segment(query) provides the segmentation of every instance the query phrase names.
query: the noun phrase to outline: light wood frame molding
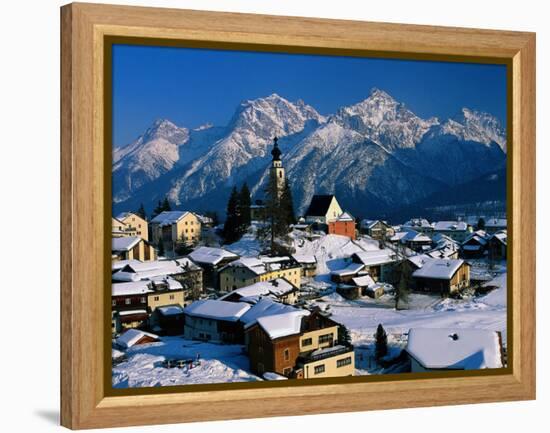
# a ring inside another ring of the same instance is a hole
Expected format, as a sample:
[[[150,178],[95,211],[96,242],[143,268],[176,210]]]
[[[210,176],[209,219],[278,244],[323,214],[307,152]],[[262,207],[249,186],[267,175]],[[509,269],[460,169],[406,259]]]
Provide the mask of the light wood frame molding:
[[[61,7],[61,315],[61,424],[72,429],[307,414],[531,399],[535,399],[535,34],[531,33],[303,18],[75,3]],[[474,374],[468,377],[421,375],[412,379],[387,378],[380,380],[340,383],[303,383],[298,386],[281,386],[265,388],[208,389],[190,392],[164,392],[160,394],[110,395],[105,382],[106,373],[105,324],[105,276],[111,265],[105,261],[104,244],[107,216],[104,204],[110,190],[105,173],[107,157],[104,144],[105,128],[104,91],[104,43],[107,36],[181,40],[201,44],[241,44],[258,48],[275,46],[284,51],[362,53],[366,56],[432,58],[451,57],[457,60],[506,63],[509,67],[509,138],[513,154],[508,166],[510,259],[509,292],[511,318],[508,332],[513,348],[509,353],[512,367],[502,374]]]

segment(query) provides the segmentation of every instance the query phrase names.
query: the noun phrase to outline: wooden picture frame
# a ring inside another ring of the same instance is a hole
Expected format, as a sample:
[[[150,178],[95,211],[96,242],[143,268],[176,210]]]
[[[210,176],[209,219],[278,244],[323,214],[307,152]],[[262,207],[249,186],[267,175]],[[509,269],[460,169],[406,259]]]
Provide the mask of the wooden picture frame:
[[[61,424],[72,429],[371,410],[410,407],[535,399],[535,35],[531,33],[271,16],[76,3],[61,7],[61,198]],[[166,44],[184,42],[186,46],[219,47],[313,53],[481,62],[497,61],[509,66],[509,95],[508,140],[513,153],[508,163],[509,250],[511,254],[509,280],[509,367],[495,374],[478,371],[468,375],[449,373],[445,375],[418,374],[413,378],[384,377],[366,381],[346,381],[304,382],[297,386],[244,387],[210,386],[188,392],[177,392],[168,388],[159,393],[139,392],[113,395],[110,391],[106,371],[110,357],[106,344],[106,312],[110,309],[106,293],[110,263],[104,254],[111,212],[104,206],[110,196],[110,174],[107,169],[111,156],[104,119],[112,114],[105,102],[105,66],[108,39],[145,38]]]

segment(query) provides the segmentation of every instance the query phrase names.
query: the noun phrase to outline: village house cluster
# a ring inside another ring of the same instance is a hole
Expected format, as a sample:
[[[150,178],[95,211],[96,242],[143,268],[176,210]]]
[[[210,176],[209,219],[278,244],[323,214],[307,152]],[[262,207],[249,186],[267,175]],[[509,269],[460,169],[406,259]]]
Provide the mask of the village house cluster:
[[[186,339],[221,344],[243,345],[250,362],[250,371],[262,377],[271,374],[292,378],[314,378],[348,376],[355,374],[355,356],[346,327],[334,321],[325,311],[307,306],[302,291],[304,284],[318,276],[317,257],[290,251],[286,254],[260,254],[253,256],[241,256],[227,247],[204,245],[205,230],[213,230],[211,219],[190,210],[162,211],[149,221],[135,213],[125,212],[112,218],[112,333],[120,348],[157,341],[165,335],[179,335]],[[412,291],[437,294],[443,297],[454,296],[484,284],[484,278],[472,272],[471,260],[486,259],[489,263],[506,259],[507,249],[506,219],[491,218],[472,224],[465,221],[442,221],[430,222],[423,218],[414,218],[398,226],[379,220],[357,220],[341,207],[335,195],[313,195],[305,214],[290,228],[310,241],[329,235],[347,236],[351,243],[363,238],[378,242],[379,248],[357,251],[344,258],[345,265],[329,272],[335,290],[344,298],[352,300],[365,296],[376,299],[395,290],[403,278]],[[411,330],[407,348],[413,371],[449,368],[471,368],[475,360],[461,367],[457,363],[459,358],[468,360],[468,349],[480,349],[472,341],[485,343],[494,360],[481,362],[481,368],[496,365],[500,346],[498,333],[440,330]],[[284,186],[284,169],[280,160],[274,156],[271,172]],[[262,203],[250,207],[252,222],[262,217]],[[453,347],[448,358],[438,355],[442,349],[436,344]]]

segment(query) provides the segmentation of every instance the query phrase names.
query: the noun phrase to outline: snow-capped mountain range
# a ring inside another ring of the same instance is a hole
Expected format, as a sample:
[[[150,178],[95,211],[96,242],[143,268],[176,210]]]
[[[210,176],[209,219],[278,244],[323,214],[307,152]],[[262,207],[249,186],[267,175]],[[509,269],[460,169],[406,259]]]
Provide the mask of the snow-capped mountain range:
[[[436,118],[422,119],[382,90],[373,89],[367,98],[353,105],[340,108],[334,115],[324,116],[302,101],[291,102],[276,94],[241,102],[227,126],[217,127],[208,124],[195,129],[180,127],[167,120],[158,120],[137,140],[113,151],[113,206],[115,211],[137,208],[141,202],[150,210],[165,195],[178,207],[204,211],[215,210],[223,216],[227,197],[232,186],[248,182],[255,197],[261,196],[270,163],[270,153],[273,137],[277,135],[283,153],[282,160],[292,186],[297,212],[303,212],[314,193],[336,193],[343,207],[360,216],[408,205],[446,188],[464,183],[505,166],[506,156],[506,133],[494,116],[465,108],[454,118],[443,120]]]

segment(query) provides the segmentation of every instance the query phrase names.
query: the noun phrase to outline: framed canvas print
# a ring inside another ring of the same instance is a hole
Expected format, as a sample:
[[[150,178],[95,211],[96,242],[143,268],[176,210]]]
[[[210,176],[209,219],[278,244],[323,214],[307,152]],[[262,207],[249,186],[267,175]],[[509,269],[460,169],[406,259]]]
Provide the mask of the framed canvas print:
[[[61,9],[62,25],[62,233],[62,424],[70,429],[530,399],[535,398],[535,35],[526,33],[71,3]]]

